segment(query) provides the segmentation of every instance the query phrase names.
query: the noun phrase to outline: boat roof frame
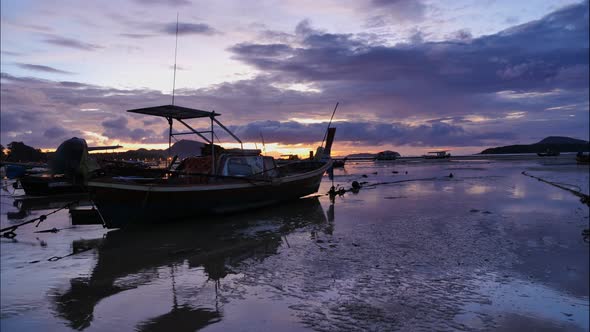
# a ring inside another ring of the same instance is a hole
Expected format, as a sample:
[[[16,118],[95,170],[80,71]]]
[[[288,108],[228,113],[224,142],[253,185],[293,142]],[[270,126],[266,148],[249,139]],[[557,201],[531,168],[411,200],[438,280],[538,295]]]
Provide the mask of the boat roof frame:
[[[214,139],[216,136],[214,130],[214,124],[218,125],[240,144],[242,151],[243,149],[243,142],[233,133],[219,121],[215,118],[220,115],[220,113],[205,111],[198,109],[185,107],[174,105],[163,105],[157,106],[127,110],[127,112],[135,113],[154,116],[163,117],[167,119],[169,126],[169,138],[168,157],[170,157],[171,141],[172,137],[181,135],[194,134],[198,136],[211,146],[211,153],[213,157],[212,173],[215,173],[215,162]],[[198,118],[210,118],[210,130],[202,131],[198,131],[183,120],[194,119]],[[173,120],[176,120],[189,129],[189,132],[183,132],[173,133]],[[203,134],[208,134],[210,134],[210,138],[205,137]]]
[[[222,115],[214,111],[210,112],[192,108],[183,107],[175,105],[162,105],[160,106],[150,107],[127,110],[127,112],[137,113],[147,115],[158,116],[168,118],[178,119],[185,120],[183,119],[203,118],[207,117],[210,118]]]

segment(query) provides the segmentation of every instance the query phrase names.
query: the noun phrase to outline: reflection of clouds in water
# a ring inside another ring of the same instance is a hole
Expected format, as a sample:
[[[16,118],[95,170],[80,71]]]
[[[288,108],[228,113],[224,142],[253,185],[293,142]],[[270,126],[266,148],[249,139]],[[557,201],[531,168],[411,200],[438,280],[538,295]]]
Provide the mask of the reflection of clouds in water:
[[[427,194],[434,193],[436,190],[434,181],[418,181],[414,182],[408,183],[402,186],[404,192],[408,193],[417,194]]]
[[[568,193],[564,191],[558,191],[560,192],[555,191],[557,192],[552,192],[549,196],[548,194],[548,198],[552,200],[556,200],[560,201],[565,199],[565,194],[569,194]]]
[[[455,187],[453,186],[444,186],[442,190],[445,192],[452,193],[454,192]]]
[[[492,191],[492,187],[484,185],[479,184],[475,184],[470,187],[466,189],[466,193],[474,195],[484,194],[485,193],[490,192]]]
[[[513,187],[511,187],[506,190],[510,193],[510,197],[519,199],[520,198],[524,198],[526,194],[526,191],[524,186],[516,185]]]
[[[540,284],[535,284],[525,280],[511,280],[499,278],[496,274],[488,274],[477,278],[473,281],[479,289],[479,293],[486,295],[490,300],[485,303],[469,303],[464,306],[461,314],[456,316],[454,320],[471,328],[476,328],[482,326],[482,319],[491,314],[495,316],[511,314],[516,314],[528,316],[547,321],[563,324],[564,317],[568,317],[571,323],[584,330],[588,330],[589,326],[588,318],[588,297],[576,297],[563,293]]]

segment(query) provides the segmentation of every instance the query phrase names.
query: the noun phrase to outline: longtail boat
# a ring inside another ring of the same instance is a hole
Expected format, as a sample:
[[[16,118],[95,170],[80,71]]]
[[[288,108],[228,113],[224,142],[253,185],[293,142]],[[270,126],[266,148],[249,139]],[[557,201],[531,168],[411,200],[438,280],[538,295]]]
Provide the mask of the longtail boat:
[[[156,177],[132,176],[110,176],[91,179],[87,185],[91,193],[91,197],[102,217],[106,228],[121,228],[153,222],[165,222],[177,219],[195,218],[205,214],[222,214],[261,207],[299,198],[317,192],[324,173],[331,168],[332,162],[330,152],[336,128],[328,128],[325,147],[319,147],[313,159],[306,159],[277,167],[273,157],[261,155],[260,150],[234,149],[218,151],[214,142],[214,129],[216,124],[242,145],[241,140],[215,118],[221,114],[173,105],[153,107],[130,110],[130,112],[163,117],[169,122],[169,145],[174,135],[195,134],[211,146],[210,154],[201,156],[185,158],[175,169]],[[197,131],[186,122],[190,119],[206,119],[210,119],[210,129],[206,131]],[[188,128],[189,132],[174,133],[172,127],[174,120]]]

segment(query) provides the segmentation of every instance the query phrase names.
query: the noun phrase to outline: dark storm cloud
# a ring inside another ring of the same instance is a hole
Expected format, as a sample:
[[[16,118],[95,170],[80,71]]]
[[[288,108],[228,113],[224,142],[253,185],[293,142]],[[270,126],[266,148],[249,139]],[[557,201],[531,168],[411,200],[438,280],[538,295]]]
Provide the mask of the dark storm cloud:
[[[337,141],[363,145],[379,146],[385,144],[421,146],[434,146],[438,145],[457,146],[473,146],[484,145],[491,140],[514,138],[514,134],[503,131],[497,132],[473,133],[459,126],[440,122],[435,122],[428,125],[413,126],[400,123],[384,123],[372,121],[373,122],[338,122],[333,124],[337,129]],[[246,140],[253,141],[259,141],[261,132],[266,142],[277,142],[285,144],[308,143],[320,142],[326,127],[327,123],[304,124],[293,121],[286,122],[272,121],[258,121],[242,126],[235,126],[231,129],[239,136]]]
[[[130,140],[133,142],[144,143],[161,143],[165,140],[165,136],[157,135],[152,129],[134,128],[128,128],[128,119],[123,116],[119,116],[119,117],[106,120],[101,123],[104,129],[103,136],[113,139]]]
[[[87,51],[93,51],[102,48],[102,46],[97,45],[80,41],[75,39],[58,36],[52,35],[44,39],[44,42],[54,45],[64,47],[70,48]]]
[[[43,136],[47,137],[48,138],[61,138],[68,134],[68,130],[64,129],[66,128],[60,127],[55,126],[48,129],[43,132]]]
[[[83,131],[90,131],[118,140],[146,143],[165,143],[166,122],[161,119],[125,114],[125,109],[165,104],[169,103],[169,96],[150,90],[119,90],[72,82],[55,82],[30,78],[21,78],[3,74],[2,97],[2,141],[4,145],[17,139],[33,146],[51,148],[70,136],[89,138]],[[331,112],[333,97],[320,94],[278,89],[271,85],[273,81],[268,78],[259,77],[255,79],[223,84],[207,89],[181,90],[177,96],[177,104],[197,107],[222,113],[220,120],[231,127],[234,132],[245,141],[259,141],[260,133],[264,135],[266,142],[291,143],[308,143],[321,141],[327,123],[307,124],[286,120],[290,118],[319,117],[326,118]],[[461,117],[446,117],[437,119],[421,125],[411,125],[385,118],[371,121],[363,120],[363,107],[378,107],[379,103],[373,103],[363,95],[361,99],[366,105],[343,102],[338,114],[347,114],[354,119],[336,122],[338,142],[372,146],[383,144],[422,146],[454,145],[458,146],[501,145],[493,142],[509,143],[515,137],[515,133],[506,132],[506,123],[498,119],[485,127],[473,127],[471,122]],[[547,129],[549,124],[560,121],[560,131],[580,132],[580,121],[568,120],[563,112],[553,110],[544,112],[553,116],[544,122],[524,122],[527,129],[522,131],[536,132],[540,128]],[[81,132],[66,134],[51,140],[46,136],[59,136],[62,131],[54,128],[57,121],[71,121],[67,128],[75,128]],[[88,104],[100,108],[101,112],[79,112]],[[360,98],[355,94],[351,99]],[[144,127],[149,124],[150,130]]]
[[[396,45],[392,47],[371,45],[351,35],[325,33],[313,30],[308,25],[298,26],[296,30],[301,37],[301,48],[283,44],[239,44],[230,49],[237,58],[261,70],[299,81],[329,82],[338,81],[374,82],[379,81],[395,93],[398,84],[412,85],[417,93],[429,88],[442,87],[447,90],[475,93],[495,92],[501,89],[546,89],[571,83],[563,80],[560,75],[563,71],[573,70],[581,76],[576,83],[580,88],[587,87],[588,75],[588,3],[584,2],[555,12],[540,20],[517,26],[494,35],[472,39],[466,30],[456,36],[466,42],[440,42]]]
[[[215,29],[208,25],[203,23],[189,23],[179,22],[178,25],[178,34],[181,35],[196,34],[207,35],[211,35],[217,33]],[[176,22],[166,24],[162,27],[161,32],[172,35],[176,34],[177,24]]]
[[[21,68],[33,71],[43,72],[50,73],[65,74],[69,75],[74,73],[58,69],[48,66],[31,64],[23,63],[17,63],[16,65]]]

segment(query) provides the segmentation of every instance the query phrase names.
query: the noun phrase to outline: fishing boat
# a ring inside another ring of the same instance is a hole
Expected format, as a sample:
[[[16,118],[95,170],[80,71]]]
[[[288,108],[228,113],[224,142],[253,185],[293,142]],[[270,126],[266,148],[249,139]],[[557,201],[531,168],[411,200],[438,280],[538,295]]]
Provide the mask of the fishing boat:
[[[560,154],[560,152],[554,150],[548,149],[544,152],[540,152],[536,154],[541,157],[552,156],[559,156]]]
[[[440,151],[434,151],[428,152],[428,154],[423,156],[423,158],[428,159],[446,159],[451,157],[451,154],[447,152],[449,151],[447,150],[442,150]]]
[[[169,146],[174,135],[196,134],[212,148],[207,156],[185,158],[176,169],[158,177],[128,176],[108,176],[92,179],[87,183],[92,198],[102,217],[106,228],[120,228],[154,222],[165,222],[176,219],[197,218],[204,214],[221,214],[257,208],[299,198],[317,192],[323,175],[332,165],[330,152],[336,128],[328,128],[325,147],[319,147],[313,159],[307,159],[281,166],[277,166],[273,157],[262,156],[259,150],[244,150],[241,140],[217,120],[218,113],[171,105],[160,106],[129,110],[129,112],[166,118],[169,124]],[[216,151],[214,140],[215,124],[236,140],[243,148],[237,149]],[[209,119],[210,130],[197,131],[186,122],[190,119]],[[174,133],[172,127],[175,120],[188,128],[189,132]],[[203,134],[210,134],[209,138]]]

